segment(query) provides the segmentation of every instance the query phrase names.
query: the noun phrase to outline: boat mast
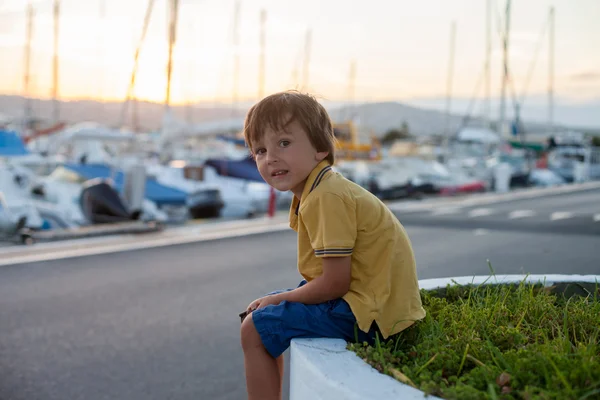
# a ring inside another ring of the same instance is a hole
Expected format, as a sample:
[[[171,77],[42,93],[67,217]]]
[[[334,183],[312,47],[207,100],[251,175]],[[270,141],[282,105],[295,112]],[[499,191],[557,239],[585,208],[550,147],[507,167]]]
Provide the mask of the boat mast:
[[[125,100],[122,107],[121,112],[119,126],[123,126],[124,125],[130,99],[132,98],[133,92],[135,85],[136,76],[140,52],[146,36],[147,30],[150,20],[154,3],[154,0],[149,0],[148,3],[144,20],[141,37],[140,37],[134,56],[134,62],[129,84]]]
[[[455,44],[456,38],[456,23],[454,20],[451,25],[450,42],[449,57],[448,70],[446,90],[446,109],[444,133],[445,153],[444,157],[445,161],[447,161],[449,154],[448,155],[449,150],[450,132],[449,125],[451,108],[452,90],[454,63]]]
[[[171,88],[171,81],[173,64],[172,61],[173,52],[176,39],[177,21],[178,16],[178,12],[179,0],[170,0],[169,34],[168,60],[167,67],[167,83],[165,97],[165,114],[168,114],[170,112]]]
[[[236,108],[238,104],[239,98],[239,46],[240,42],[239,31],[240,5],[240,1],[238,0],[235,2],[234,15],[233,38],[234,63],[233,68],[233,77],[232,100],[232,117],[235,117]]]
[[[184,87],[188,90],[184,90],[186,99],[185,104],[185,119],[188,125],[191,125],[193,122],[194,112],[193,101],[193,95],[195,88],[193,88],[192,83],[194,80],[194,72],[197,66],[196,63],[196,58],[195,56],[192,59],[187,59],[187,85]],[[196,35],[195,25],[191,22],[188,27],[188,36],[195,39]]]
[[[31,110],[30,87],[30,72],[31,50],[31,46],[33,31],[34,8],[30,0],[27,6],[26,11],[26,32],[25,55],[25,60],[24,62],[25,66],[23,80],[24,78],[23,86],[25,103],[24,106],[24,115],[22,131],[22,136],[26,136],[32,113]]]
[[[347,106],[349,116],[348,119],[352,121],[354,117],[355,91],[356,69],[356,60],[352,60],[350,64],[349,76],[348,91],[348,95],[347,93],[349,104],[348,108]]]
[[[505,12],[505,27],[503,37],[503,71],[501,89],[501,93],[500,116],[498,126],[497,128],[499,136],[504,136],[506,129],[505,125],[506,113],[506,88],[509,76],[508,67],[508,52],[509,40],[510,18],[510,14],[511,0],[507,0]]]
[[[265,64],[266,42],[266,20],[267,16],[266,12],[263,8],[260,13],[260,52],[259,65],[258,88],[258,99],[260,100],[264,97],[265,87]]]
[[[104,87],[105,51],[104,34],[104,30],[106,27],[105,21],[106,15],[106,0],[100,0],[99,8],[100,24],[100,28],[98,31],[98,40],[99,54],[100,64],[99,83],[99,87],[98,96],[100,108],[99,113],[99,120],[103,121],[104,117],[105,108],[104,101],[104,96],[103,91]]]
[[[56,125],[60,118],[59,112],[60,114],[58,98],[59,74],[59,29],[60,7],[60,0],[54,0],[53,10],[54,28],[53,58],[53,83],[52,88],[53,110],[53,121]]]
[[[491,27],[492,19],[492,0],[486,0],[486,46],[485,69],[485,103],[484,118],[485,118],[487,127],[489,128],[491,123],[491,55],[492,31]]]
[[[302,87],[304,91],[308,91],[309,77],[309,72],[310,58],[312,38],[312,32],[310,28],[306,32],[305,42],[304,55],[303,64]]]
[[[548,83],[548,128],[549,134],[553,135],[554,131],[554,64],[555,28],[554,19],[555,21],[554,7],[551,7],[549,14],[549,60]]]

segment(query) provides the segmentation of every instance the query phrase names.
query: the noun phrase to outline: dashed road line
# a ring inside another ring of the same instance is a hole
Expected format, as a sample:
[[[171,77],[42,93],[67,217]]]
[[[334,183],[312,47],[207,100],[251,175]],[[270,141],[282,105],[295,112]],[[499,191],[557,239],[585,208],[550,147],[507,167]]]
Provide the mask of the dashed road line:
[[[575,215],[571,212],[553,212],[550,217],[550,220],[553,221],[568,219],[573,217]]]
[[[440,207],[442,208],[434,209],[431,213],[431,215],[437,216],[442,215],[451,215],[456,214],[462,211],[462,207]]]
[[[486,229],[480,229],[482,228],[473,230],[473,234],[476,236],[480,236],[487,235],[490,231]]]
[[[532,217],[536,215],[536,212],[531,210],[516,210],[509,213],[509,219],[519,219],[523,218]]]
[[[472,210],[468,212],[469,217],[474,218],[483,216],[487,216],[493,214],[494,210],[489,208],[477,208]]]

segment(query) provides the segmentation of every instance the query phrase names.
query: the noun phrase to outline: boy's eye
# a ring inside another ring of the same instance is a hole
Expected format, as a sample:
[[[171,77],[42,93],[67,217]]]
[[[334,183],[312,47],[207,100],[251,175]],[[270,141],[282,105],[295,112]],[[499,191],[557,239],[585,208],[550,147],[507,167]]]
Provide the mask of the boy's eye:
[[[267,151],[263,148],[259,148],[257,149],[256,149],[255,153],[256,155],[260,155],[265,154],[263,153]]]
[[[285,140],[281,140],[279,144],[280,144],[280,147],[285,147],[289,146],[290,142],[291,141]]]

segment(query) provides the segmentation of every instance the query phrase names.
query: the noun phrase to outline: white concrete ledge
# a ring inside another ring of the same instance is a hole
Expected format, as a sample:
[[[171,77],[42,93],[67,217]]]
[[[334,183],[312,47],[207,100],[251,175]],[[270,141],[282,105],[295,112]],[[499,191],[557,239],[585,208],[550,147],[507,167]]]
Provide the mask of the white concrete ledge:
[[[290,400],[369,400],[392,399],[415,400],[424,398],[423,392],[402,383],[386,375],[380,373],[362,360],[353,352],[346,350],[346,341],[339,339],[324,339],[294,339],[291,344],[290,375]],[[561,282],[579,282],[600,283],[600,275],[500,275],[496,276],[478,276],[419,280],[420,287],[427,290],[445,287],[454,282],[461,284],[476,284],[517,283],[523,281],[536,283],[541,282],[548,286]],[[440,399],[430,395],[427,399]]]

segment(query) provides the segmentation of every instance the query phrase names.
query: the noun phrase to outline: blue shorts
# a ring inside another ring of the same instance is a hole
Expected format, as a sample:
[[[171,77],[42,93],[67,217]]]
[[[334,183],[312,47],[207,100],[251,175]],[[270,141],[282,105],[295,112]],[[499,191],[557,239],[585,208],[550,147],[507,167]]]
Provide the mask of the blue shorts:
[[[340,298],[318,304],[306,304],[295,302],[284,301],[277,305],[272,305],[256,310],[251,314],[256,328],[267,351],[275,358],[279,357],[289,346],[293,338],[338,338],[351,342],[355,341],[373,343],[377,329],[375,322],[368,334],[359,329],[355,317],[346,301]],[[268,293],[268,295],[289,291],[294,289],[288,289]],[[307,281],[302,281],[298,287],[304,285]]]

